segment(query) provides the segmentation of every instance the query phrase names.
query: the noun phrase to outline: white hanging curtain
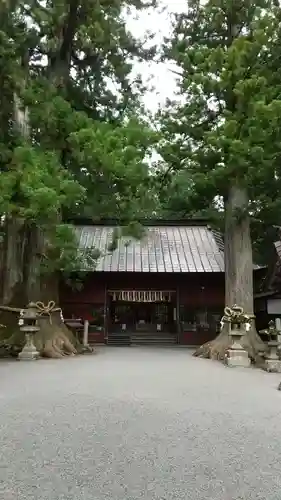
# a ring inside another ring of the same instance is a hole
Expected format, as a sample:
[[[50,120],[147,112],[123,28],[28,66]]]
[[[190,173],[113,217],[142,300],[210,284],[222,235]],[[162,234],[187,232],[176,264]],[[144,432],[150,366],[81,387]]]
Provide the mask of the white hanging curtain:
[[[114,301],[137,302],[169,302],[171,299],[171,292],[155,291],[139,291],[132,290],[128,291],[114,291],[110,293]]]

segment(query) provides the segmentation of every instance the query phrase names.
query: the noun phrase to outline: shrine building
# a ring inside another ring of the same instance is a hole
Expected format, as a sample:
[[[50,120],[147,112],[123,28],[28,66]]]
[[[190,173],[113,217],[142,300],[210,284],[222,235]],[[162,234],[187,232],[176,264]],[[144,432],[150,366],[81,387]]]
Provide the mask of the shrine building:
[[[179,344],[196,346],[214,338],[218,333],[224,306],[224,267],[223,244],[221,236],[203,220],[179,221],[144,221],[144,235],[140,240],[122,237],[119,241],[118,247],[111,253],[107,251],[112,241],[115,222],[81,225],[75,225],[80,249],[96,248],[105,255],[98,260],[96,267],[88,268],[82,287],[78,290],[62,282],[60,289],[60,298],[64,316],[69,320],[88,324],[88,338],[90,343],[106,343],[111,345],[160,344]]]

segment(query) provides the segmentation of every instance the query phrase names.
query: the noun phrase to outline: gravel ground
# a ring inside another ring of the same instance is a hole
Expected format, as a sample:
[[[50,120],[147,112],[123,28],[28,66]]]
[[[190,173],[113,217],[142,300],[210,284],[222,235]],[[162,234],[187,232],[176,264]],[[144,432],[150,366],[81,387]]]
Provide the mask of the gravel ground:
[[[231,369],[214,362],[192,358],[188,349],[157,348],[99,348],[97,355],[61,360],[44,360],[32,363],[0,362],[0,498],[4,500],[134,500],[142,498],[146,500],[252,500],[281,500],[281,393],[276,390],[281,376],[252,369]]]

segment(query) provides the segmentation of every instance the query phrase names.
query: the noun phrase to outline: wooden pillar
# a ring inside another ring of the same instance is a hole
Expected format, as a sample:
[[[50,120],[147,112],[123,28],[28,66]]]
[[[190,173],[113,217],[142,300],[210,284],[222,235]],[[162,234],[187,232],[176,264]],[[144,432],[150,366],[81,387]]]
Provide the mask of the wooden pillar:
[[[107,343],[108,331],[108,311],[107,290],[107,286],[105,283],[104,294],[104,343]]]
[[[278,340],[280,344],[281,341],[281,320],[278,316],[275,320],[275,326],[278,331]]]
[[[176,311],[177,335],[177,342],[179,345],[180,341],[181,326],[180,323],[180,293],[179,286],[177,286],[176,291]]]
[[[89,326],[89,322],[88,320],[84,320],[83,338],[83,345],[86,346],[88,345],[88,336]]]

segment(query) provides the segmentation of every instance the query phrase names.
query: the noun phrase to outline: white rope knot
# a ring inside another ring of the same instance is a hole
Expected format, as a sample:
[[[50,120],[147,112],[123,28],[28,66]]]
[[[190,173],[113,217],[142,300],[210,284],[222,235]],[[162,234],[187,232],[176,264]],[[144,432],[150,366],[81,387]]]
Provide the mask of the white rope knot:
[[[244,313],[244,309],[239,306],[235,305],[232,307],[225,307],[224,311],[224,315],[221,322],[225,322],[235,324],[250,324],[252,320],[256,316],[252,314],[248,314]]]
[[[61,312],[61,308],[56,307],[56,305],[55,301],[49,301],[46,305],[42,302],[38,301],[38,302],[29,304],[28,307],[32,307],[36,308],[39,316],[49,316],[49,321],[52,325],[52,321],[51,314],[55,312]]]

